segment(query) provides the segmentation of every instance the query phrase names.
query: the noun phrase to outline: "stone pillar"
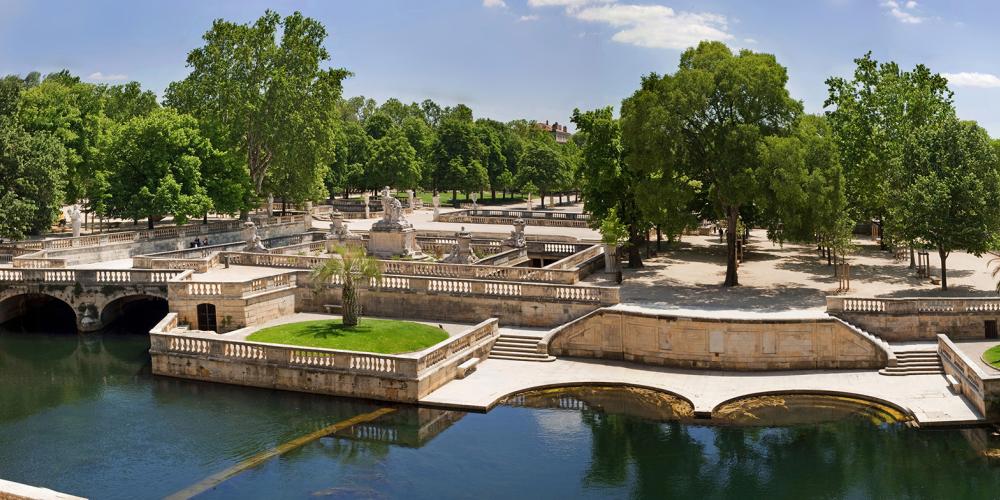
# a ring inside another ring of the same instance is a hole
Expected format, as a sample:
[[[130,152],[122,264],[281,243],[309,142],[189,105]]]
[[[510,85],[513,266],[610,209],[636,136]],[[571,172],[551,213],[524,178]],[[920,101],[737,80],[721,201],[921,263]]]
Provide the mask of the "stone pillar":
[[[607,273],[612,273],[616,271],[616,258],[617,246],[613,244],[603,244],[604,253],[605,271]]]
[[[312,227],[312,223],[313,203],[310,201],[306,201],[304,205],[304,212],[305,228],[308,232]]]
[[[369,196],[366,191],[362,196],[361,198],[363,205],[365,216],[366,219],[370,218],[369,197]]]
[[[408,201],[409,208],[412,210],[416,210],[415,199],[415,195],[414,190],[411,189],[407,191]]]
[[[273,194],[269,193],[267,199],[267,206],[266,213],[268,217],[272,217],[273,215],[273,205],[274,199]]]
[[[526,208],[527,212],[532,210],[532,200],[531,193],[527,193]]]
[[[436,193],[432,196],[433,210],[433,220],[437,222],[440,212],[440,195]]]

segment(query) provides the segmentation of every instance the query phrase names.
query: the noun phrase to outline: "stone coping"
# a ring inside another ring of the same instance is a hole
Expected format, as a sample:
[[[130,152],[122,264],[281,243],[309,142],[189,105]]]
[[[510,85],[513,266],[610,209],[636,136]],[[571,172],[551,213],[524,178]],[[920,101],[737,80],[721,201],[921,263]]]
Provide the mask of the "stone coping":
[[[690,318],[709,321],[715,320],[722,321],[749,322],[793,322],[823,320],[832,319],[830,315],[821,311],[799,310],[793,310],[777,312],[761,312],[745,310],[676,309],[663,309],[627,303],[623,303],[608,308],[612,310],[625,311],[644,315],[657,316],[669,316],[683,318]]]
[[[83,498],[45,488],[28,485],[0,479],[0,499],[5,500],[26,500],[30,499],[35,500],[84,500]]]

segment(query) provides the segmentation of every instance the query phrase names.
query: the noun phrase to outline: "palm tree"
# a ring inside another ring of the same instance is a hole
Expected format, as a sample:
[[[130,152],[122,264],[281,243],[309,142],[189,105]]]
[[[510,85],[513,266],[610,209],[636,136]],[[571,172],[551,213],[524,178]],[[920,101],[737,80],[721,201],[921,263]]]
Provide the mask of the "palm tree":
[[[313,269],[311,275],[313,285],[318,290],[325,288],[332,281],[339,282],[342,288],[342,319],[344,326],[354,326],[358,324],[361,311],[356,284],[358,280],[369,279],[381,279],[381,272],[379,262],[375,259],[367,255],[363,246],[339,246],[334,248],[335,256],[325,260]]]

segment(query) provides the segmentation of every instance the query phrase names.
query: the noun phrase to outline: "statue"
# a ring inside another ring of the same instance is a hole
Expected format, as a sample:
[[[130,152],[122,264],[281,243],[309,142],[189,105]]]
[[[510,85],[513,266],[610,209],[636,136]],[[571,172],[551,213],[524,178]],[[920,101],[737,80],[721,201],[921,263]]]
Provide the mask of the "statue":
[[[464,225],[456,235],[456,243],[452,248],[451,254],[442,260],[446,263],[467,264],[471,263],[475,260],[471,250],[471,246],[472,234],[466,231]]]
[[[335,239],[341,241],[352,239],[360,239],[361,237],[352,233],[344,222],[343,214],[338,210],[334,210],[331,215],[331,219],[329,232],[326,236],[326,240]]]
[[[440,195],[436,193],[432,196],[433,210],[433,219],[435,222],[438,218],[440,213]]]
[[[81,213],[79,209],[75,204],[67,210],[68,217],[71,223],[73,237],[79,237],[81,233]]]
[[[264,245],[256,226],[253,222],[247,222],[245,227],[252,232],[251,236],[247,242],[246,251],[260,253],[267,253],[268,249]]]
[[[514,229],[511,232],[509,237],[502,242],[505,247],[518,248],[522,248],[526,247],[526,239],[524,229],[526,224],[524,220],[520,218],[513,220]]]
[[[415,196],[414,190],[411,189],[407,191],[408,199],[408,205],[411,210],[415,210],[416,209],[416,205]]]
[[[472,206],[472,210],[474,211],[478,209],[477,202],[479,195],[479,194],[474,192],[471,194]]]
[[[383,221],[387,223],[398,223],[403,220],[402,207],[400,201],[390,194],[390,190],[387,185],[382,191]]]
[[[365,217],[366,219],[370,218],[369,196],[366,192],[362,194],[362,198],[361,198],[364,209]]]

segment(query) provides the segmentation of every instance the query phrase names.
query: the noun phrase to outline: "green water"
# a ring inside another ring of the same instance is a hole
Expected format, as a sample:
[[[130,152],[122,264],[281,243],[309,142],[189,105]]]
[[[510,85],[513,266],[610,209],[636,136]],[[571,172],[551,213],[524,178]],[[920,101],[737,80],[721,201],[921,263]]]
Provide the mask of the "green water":
[[[199,498],[683,498],[701,499],[724,498],[1000,498],[1000,467],[980,456],[982,447],[1000,447],[986,430],[914,430],[881,414],[838,405],[811,413],[792,404],[760,412],[767,419],[752,425],[706,425],[703,421],[677,420],[675,408],[650,402],[649,395],[580,389],[519,398],[486,414],[468,414],[401,406],[393,413],[312,442],[248,470],[201,494]],[[0,330],[0,478],[42,486],[91,498],[160,498],[182,490],[259,453],[336,422],[386,406],[378,403],[151,377],[145,336],[111,332],[91,335],[24,333]],[[806,424],[793,424],[800,411]]]

